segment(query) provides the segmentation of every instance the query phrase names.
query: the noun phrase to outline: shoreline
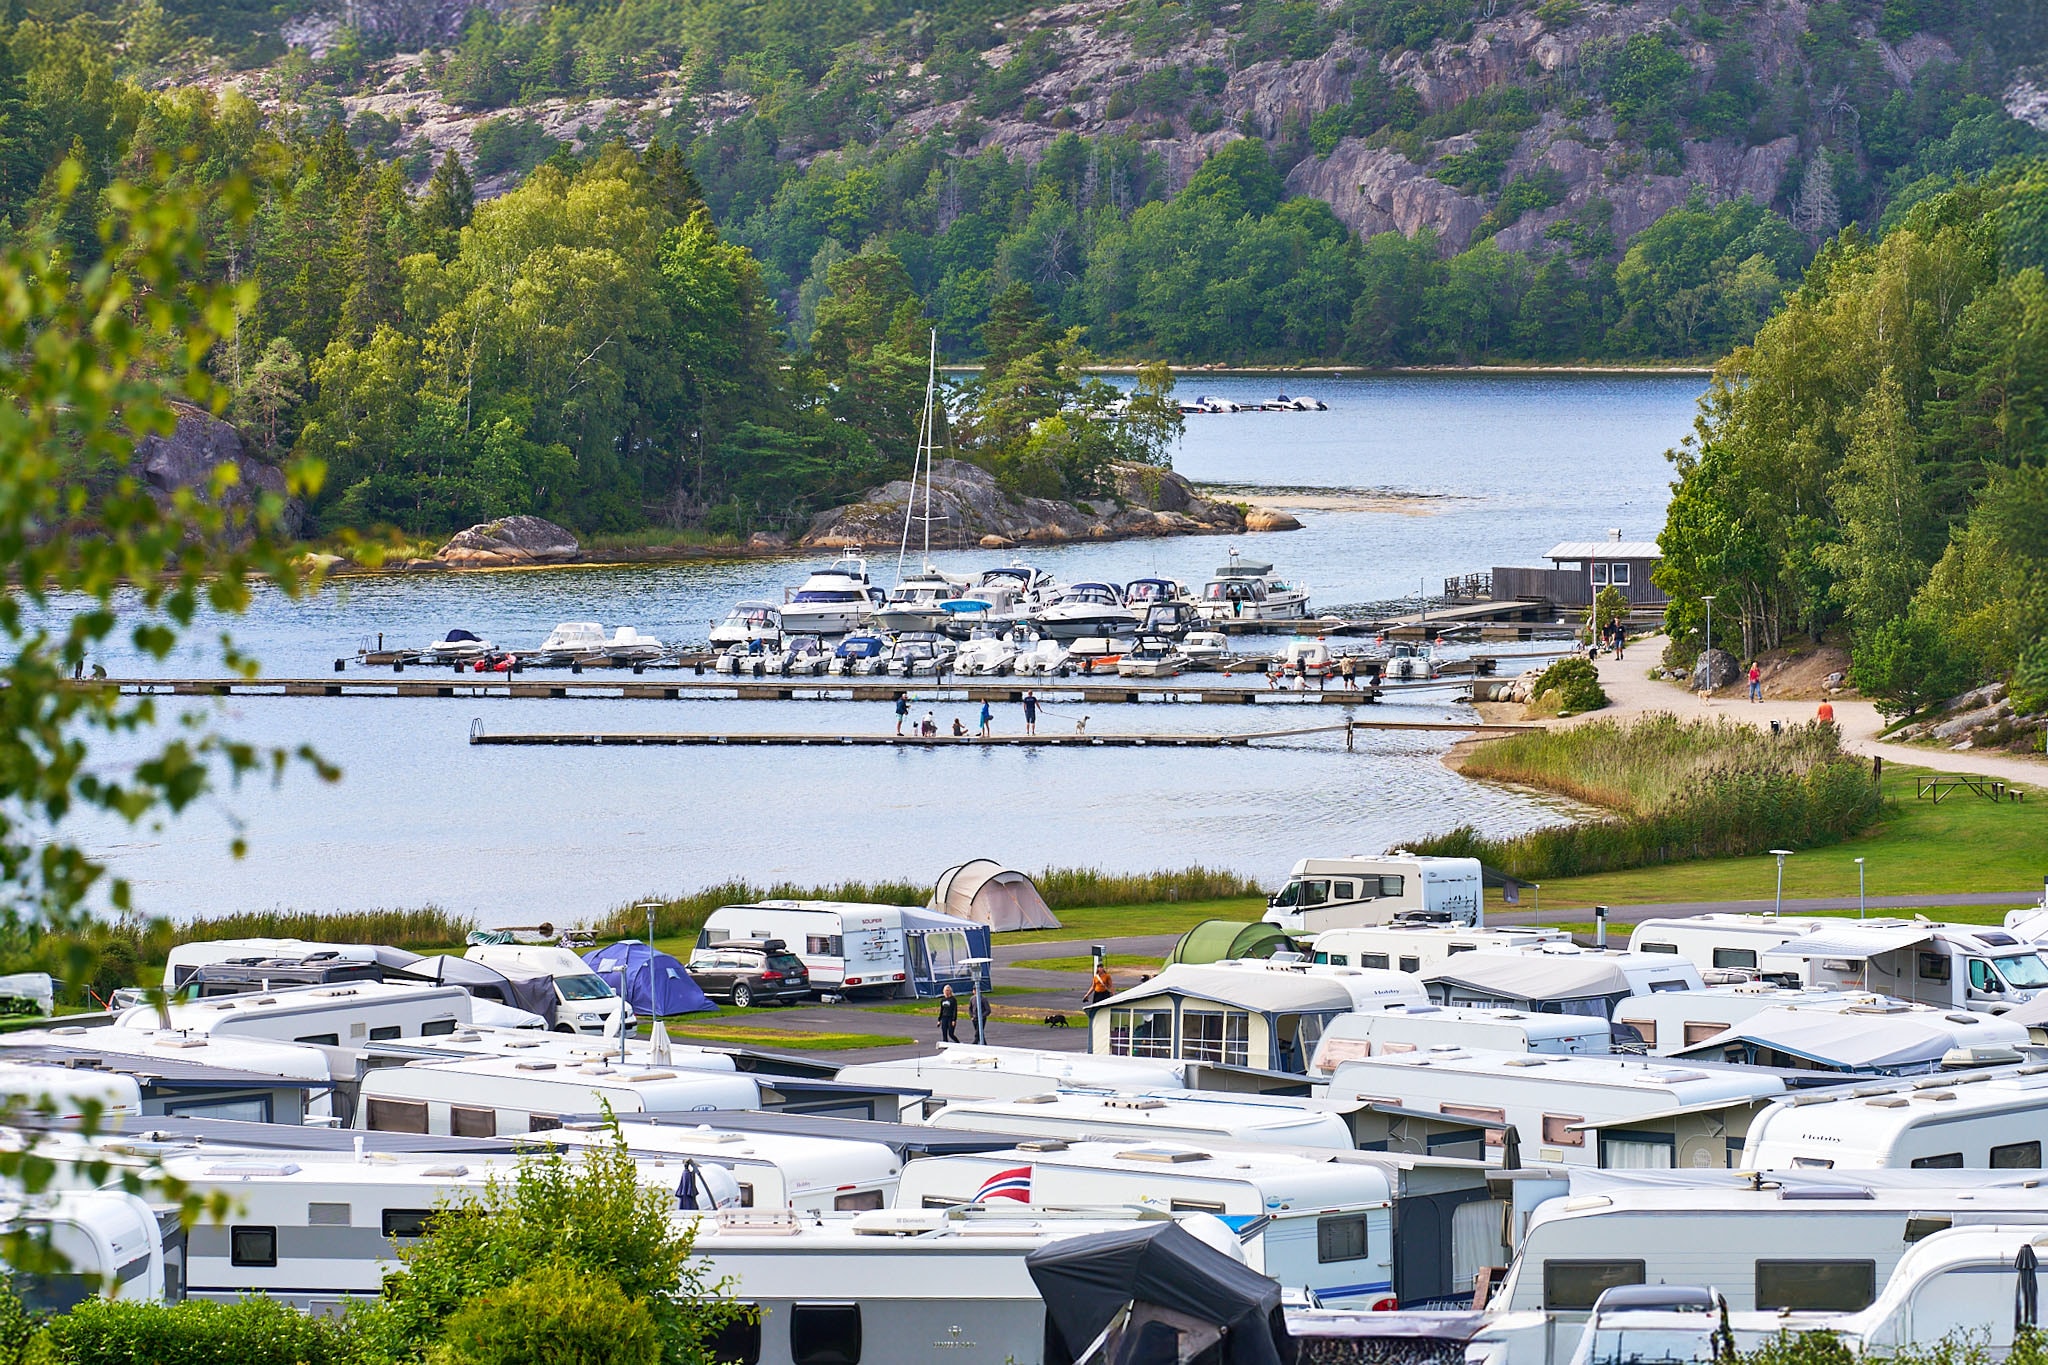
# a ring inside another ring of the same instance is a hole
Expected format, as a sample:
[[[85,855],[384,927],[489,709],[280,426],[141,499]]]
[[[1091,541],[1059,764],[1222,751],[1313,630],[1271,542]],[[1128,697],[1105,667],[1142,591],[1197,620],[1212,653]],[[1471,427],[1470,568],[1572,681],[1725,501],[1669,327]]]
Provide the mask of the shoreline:
[[[1714,371],[1714,363],[1676,363],[1668,365],[1584,362],[1571,364],[1510,363],[1474,365],[1445,364],[1380,367],[1304,361],[1296,364],[1234,365],[1173,365],[1169,367],[1174,376],[1258,377],[1267,376],[1350,378],[1438,376],[1562,376],[1665,376],[1710,378]],[[1082,367],[1086,374],[1134,375],[1144,367],[1140,362],[1106,362]],[[964,363],[939,366],[942,373],[979,374],[981,365]]]

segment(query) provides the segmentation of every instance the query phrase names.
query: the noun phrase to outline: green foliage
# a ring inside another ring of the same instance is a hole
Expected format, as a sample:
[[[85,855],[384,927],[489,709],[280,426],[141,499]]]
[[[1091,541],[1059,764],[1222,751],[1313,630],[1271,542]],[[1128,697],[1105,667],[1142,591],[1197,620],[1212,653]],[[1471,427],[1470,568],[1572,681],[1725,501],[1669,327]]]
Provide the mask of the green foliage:
[[[539,165],[564,144],[546,133],[535,119],[502,117],[487,120],[477,125],[473,137],[474,170],[477,176],[487,178],[507,173],[524,173]]]
[[[1602,588],[1596,596],[1593,606],[1595,631],[1603,631],[1611,624],[1617,621],[1625,621],[1632,609],[1628,596],[1621,588],[1610,585]]]
[[[2010,696],[2016,714],[2027,715],[2048,712],[2048,640],[2042,640],[2031,647],[2021,659],[2014,672]]]
[[[1938,622],[1919,612],[1888,619],[1859,643],[1851,662],[1850,681],[1888,715],[1910,715],[1958,694],[1977,679],[1977,664]]]
[[[617,1365],[659,1365],[663,1357],[661,1336],[646,1303],[628,1298],[611,1276],[552,1260],[517,1280],[469,1300],[447,1319],[443,1341],[428,1354],[432,1365]]]
[[[1594,665],[1583,656],[1575,654],[1559,660],[1540,674],[1531,691],[1532,702],[1557,712],[1581,713],[1605,707],[1609,700],[1600,685]]]
[[[1470,825],[1410,846],[1420,853],[1476,857],[1519,878],[1541,880],[1711,857],[1751,855],[1775,846],[1798,848],[1834,843],[1868,828],[1881,811],[1879,791],[1866,765],[1841,751],[1836,727],[1816,722],[1777,735],[1729,721],[1684,721],[1655,713],[1628,724],[1604,721],[1513,736],[1479,747],[1462,766],[1470,776],[1541,786],[1617,811],[1617,818],[1555,826],[1504,839],[1483,838]]]
[[[341,1320],[299,1313],[267,1297],[256,1296],[230,1304],[193,1299],[167,1305],[89,1298],[64,1315],[52,1320],[47,1329],[51,1357],[62,1365],[306,1365],[350,1365],[362,1358],[354,1334]]]
[[[1586,62],[1596,72],[1600,90],[1614,111],[1618,131],[1651,147],[1675,150],[1678,136],[1676,121],[1680,97],[1692,73],[1688,62],[1661,33],[1636,34],[1617,46],[1610,44],[1588,52]]]

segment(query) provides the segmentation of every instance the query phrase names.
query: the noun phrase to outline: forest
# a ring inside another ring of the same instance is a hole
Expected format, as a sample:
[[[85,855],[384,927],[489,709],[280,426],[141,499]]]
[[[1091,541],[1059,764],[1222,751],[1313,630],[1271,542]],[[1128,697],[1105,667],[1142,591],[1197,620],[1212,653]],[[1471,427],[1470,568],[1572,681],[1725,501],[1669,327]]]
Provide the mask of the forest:
[[[1679,479],[1661,542],[1665,555],[1656,580],[1671,596],[1671,636],[1699,644],[1704,593],[1717,592],[1713,643],[1743,655],[1844,630],[1853,643],[1852,682],[1900,713],[1990,679],[2010,680],[2019,714],[2048,707],[2048,250],[2048,162],[2011,166],[1912,205],[1879,239],[1851,228],[1824,248],[1787,304],[1719,367],[1694,437],[1675,455]]]

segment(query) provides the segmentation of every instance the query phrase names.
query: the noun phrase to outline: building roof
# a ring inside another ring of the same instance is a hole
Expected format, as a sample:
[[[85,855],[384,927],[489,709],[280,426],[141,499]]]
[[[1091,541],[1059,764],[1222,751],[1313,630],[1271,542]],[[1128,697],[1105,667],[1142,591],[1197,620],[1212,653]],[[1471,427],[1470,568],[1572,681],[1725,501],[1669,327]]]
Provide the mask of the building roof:
[[[1544,557],[1553,561],[1570,560],[1662,559],[1661,548],[1654,542],[1609,541],[1563,542],[1553,547]]]

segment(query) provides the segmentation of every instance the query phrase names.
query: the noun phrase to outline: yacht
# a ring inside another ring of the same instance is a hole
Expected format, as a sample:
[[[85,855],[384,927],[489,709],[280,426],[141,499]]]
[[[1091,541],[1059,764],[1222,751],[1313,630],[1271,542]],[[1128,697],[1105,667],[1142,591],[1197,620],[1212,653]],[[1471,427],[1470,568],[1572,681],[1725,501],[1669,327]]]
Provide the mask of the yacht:
[[[1113,585],[1101,582],[1077,582],[1063,590],[1056,601],[1035,613],[1032,620],[1040,635],[1061,640],[1075,640],[1084,637],[1135,636],[1141,624],[1140,614],[1124,605],[1120,591]]]
[[[958,648],[949,638],[933,633],[918,633],[899,637],[891,649],[885,669],[890,675],[908,677],[925,675],[937,676],[950,669]]]
[[[709,644],[723,646],[758,639],[769,642],[778,640],[781,633],[781,608],[776,604],[761,600],[750,600],[737,603],[723,620],[710,629]],[[594,627],[601,635],[601,627]]]
[[[855,550],[849,549],[838,560],[811,573],[800,587],[790,590],[780,612],[784,631],[838,636],[863,628],[884,597],[880,589],[871,586],[867,563]]]
[[[869,623],[874,629],[891,634],[909,631],[921,632],[944,630],[949,623],[951,614],[943,604],[963,600],[968,584],[968,579],[944,574],[927,561],[920,572],[899,582],[889,593],[883,605],[876,609]]]
[[[1205,586],[1198,605],[1203,618],[1213,621],[1305,619],[1308,615],[1308,593],[1275,577],[1273,564],[1240,559],[1239,551],[1232,547],[1227,563],[1217,568],[1216,575]]]
[[[985,597],[990,596],[998,590],[1008,588],[1011,595],[1031,603],[1047,601],[1055,594],[1056,586],[1053,576],[1045,571],[1014,560],[1008,565],[983,571],[975,584],[975,595]]]
[[[562,622],[553,629],[537,650],[534,662],[544,664],[566,664],[577,658],[602,651],[607,642],[606,629],[598,622]]]
[[[826,673],[832,656],[817,635],[799,634],[787,637],[780,652],[770,657],[767,663],[767,671],[784,676],[818,676]]]
[[[471,662],[493,652],[492,643],[467,630],[456,628],[448,631],[444,637],[431,643],[423,652],[429,660],[439,662]]]
[[[976,632],[960,650],[954,661],[954,671],[966,676],[995,676],[1010,672],[1015,665],[1019,651],[1017,640],[1009,633],[984,629]]]

